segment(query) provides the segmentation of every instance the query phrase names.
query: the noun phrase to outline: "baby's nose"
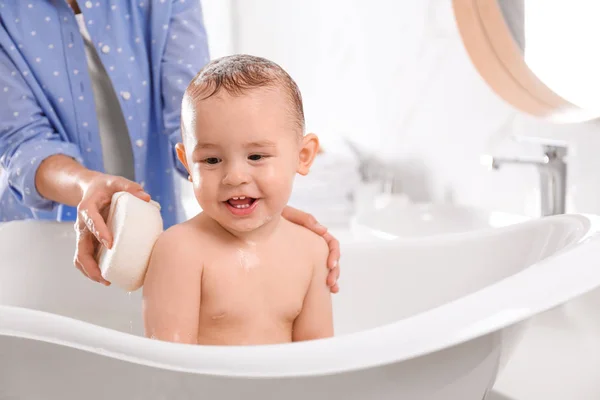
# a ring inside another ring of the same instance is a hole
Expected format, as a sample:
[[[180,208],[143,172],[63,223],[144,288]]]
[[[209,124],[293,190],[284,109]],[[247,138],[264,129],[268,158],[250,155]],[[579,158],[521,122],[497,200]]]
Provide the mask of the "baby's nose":
[[[232,166],[227,170],[225,175],[223,179],[223,184],[233,186],[238,186],[247,183],[251,182],[251,177],[244,168],[238,165],[239,166]]]

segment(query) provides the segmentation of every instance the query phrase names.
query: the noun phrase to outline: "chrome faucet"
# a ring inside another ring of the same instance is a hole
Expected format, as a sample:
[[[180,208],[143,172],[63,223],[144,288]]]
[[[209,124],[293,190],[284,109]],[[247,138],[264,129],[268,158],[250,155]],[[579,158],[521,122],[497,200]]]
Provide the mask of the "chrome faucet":
[[[567,170],[567,164],[565,160],[567,153],[567,146],[554,145],[543,145],[544,154],[543,157],[533,158],[518,158],[488,157],[487,162],[492,169],[498,169],[505,164],[512,164],[529,165],[537,167],[540,175],[540,197],[541,215],[545,216],[561,214],[565,214]]]

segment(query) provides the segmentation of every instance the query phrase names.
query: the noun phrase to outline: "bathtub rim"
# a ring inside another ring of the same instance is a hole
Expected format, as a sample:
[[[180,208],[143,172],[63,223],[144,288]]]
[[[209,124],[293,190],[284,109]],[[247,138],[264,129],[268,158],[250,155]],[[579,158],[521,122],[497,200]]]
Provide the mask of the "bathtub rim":
[[[356,371],[407,361],[453,347],[524,321],[535,315],[553,308],[600,286],[600,270],[594,267],[592,262],[574,262],[568,259],[591,259],[587,254],[600,252],[599,217],[581,214],[546,217],[542,220],[562,220],[581,223],[587,230],[578,238],[550,257],[533,264],[522,271],[466,296],[419,314],[379,327],[326,339],[288,344],[256,346],[209,346],[187,345],[155,340],[119,331],[63,316],[42,311],[0,304],[0,336],[10,336],[41,341],[69,347],[159,369],[214,376],[249,378],[278,378],[319,376]],[[414,244],[434,241],[463,240],[472,233],[466,232],[447,238],[418,238]],[[488,234],[517,229],[523,225],[546,223],[538,219],[491,230]],[[361,243],[360,246],[393,246],[396,240],[385,242]],[[405,337],[403,333],[412,331],[427,333]],[[538,279],[541,270],[545,270],[543,280]],[[508,292],[512,293],[510,297],[501,295]],[[360,357],[352,355],[361,350]],[[402,238],[403,242],[415,240]]]

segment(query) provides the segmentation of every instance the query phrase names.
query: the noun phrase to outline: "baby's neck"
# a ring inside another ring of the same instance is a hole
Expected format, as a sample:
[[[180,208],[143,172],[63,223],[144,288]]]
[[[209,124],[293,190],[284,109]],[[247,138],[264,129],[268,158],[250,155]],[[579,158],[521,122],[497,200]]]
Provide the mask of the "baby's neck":
[[[266,242],[276,234],[280,228],[283,218],[279,215],[267,221],[258,228],[250,231],[237,231],[229,229],[219,224],[216,220],[212,220],[214,224],[228,234],[245,243],[250,244],[257,244]]]

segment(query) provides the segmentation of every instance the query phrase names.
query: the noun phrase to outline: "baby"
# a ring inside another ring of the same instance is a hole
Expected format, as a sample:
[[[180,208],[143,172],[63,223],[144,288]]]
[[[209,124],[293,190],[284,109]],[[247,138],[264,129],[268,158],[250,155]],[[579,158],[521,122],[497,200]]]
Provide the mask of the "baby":
[[[333,335],[331,292],[326,284],[328,247],[323,238],[283,218],[281,214],[290,196],[296,173],[307,174],[320,145],[314,134],[304,135],[304,115],[300,92],[292,78],[278,65],[262,58],[245,55],[235,55],[213,61],[200,71],[185,92],[182,107],[182,142],[176,148],[179,159],[189,172],[196,199],[203,211],[192,219],[166,230],[157,240],[148,267],[143,291],[145,332],[148,337],[182,343],[213,345],[260,345],[325,338]]]

